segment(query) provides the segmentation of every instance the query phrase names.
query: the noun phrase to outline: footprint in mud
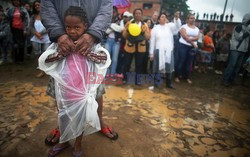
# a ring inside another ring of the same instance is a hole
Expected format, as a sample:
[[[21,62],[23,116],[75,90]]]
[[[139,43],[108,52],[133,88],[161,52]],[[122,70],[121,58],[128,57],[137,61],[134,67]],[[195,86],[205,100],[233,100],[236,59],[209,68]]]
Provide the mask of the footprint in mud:
[[[216,144],[217,143],[216,139],[214,139],[211,137],[199,136],[198,138],[201,143],[207,145],[212,146]]]

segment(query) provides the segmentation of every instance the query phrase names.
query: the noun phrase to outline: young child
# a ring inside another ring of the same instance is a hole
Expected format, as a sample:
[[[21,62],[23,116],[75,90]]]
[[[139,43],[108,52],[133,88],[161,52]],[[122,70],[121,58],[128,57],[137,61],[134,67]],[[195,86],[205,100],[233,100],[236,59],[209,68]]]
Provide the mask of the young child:
[[[49,152],[48,156],[53,157],[70,146],[69,141],[76,138],[72,152],[74,157],[80,157],[82,154],[81,147],[82,137],[98,131],[100,130],[100,124],[97,112],[98,105],[95,99],[96,94],[96,90],[100,83],[100,79],[94,84],[90,84],[89,75],[94,73],[102,75],[104,77],[107,69],[111,63],[109,53],[104,49],[97,46],[96,47],[93,53],[89,53],[86,57],[76,52],[68,53],[70,54],[65,57],[58,53],[53,53],[57,50],[57,45],[53,44],[39,57],[39,68],[43,70],[54,78],[55,82],[55,88],[57,104],[59,112],[58,117],[60,133],[61,133],[60,139],[60,143],[54,146]],[[65,11],[64,20],[65,30],[68,36],[75,42],[84,34],[88,26],[86,13],[84,11],[81,7],[71,6]],[[105,63],[102,61],[106,60]]]
[[[214,46],[213,42],[212,37],[213,32],[211,31],[209,31],[204,37],[204,42],[202,50],[200,52],[201,61],[200,64],[198,71],[201,72],[207,73],[206,70],[208,65],[211,61],[211,54],[212,54],[214,50]]]

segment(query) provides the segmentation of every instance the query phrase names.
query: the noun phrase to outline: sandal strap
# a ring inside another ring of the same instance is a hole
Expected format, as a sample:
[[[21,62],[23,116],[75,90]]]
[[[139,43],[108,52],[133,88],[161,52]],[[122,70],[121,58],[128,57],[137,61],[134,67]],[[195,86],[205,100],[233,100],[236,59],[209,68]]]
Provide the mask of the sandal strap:
[[[72,148],[72,153],[74,157],[81,157],[81,156],[83,153],[83,151],[81,151],[77,153],[74,152],[74,148]]]
[[[108,126],[101,129],[101,131],[102,133],[107,134],[105,133],[110,133],[112,130],[113,129]]]
[[[52,147],[52,153],[51,151],[48,155],[48,157],[53,157],[60,153],[62,151],[70,146],[69,144],[63,147],[59,147],[55,146]]]

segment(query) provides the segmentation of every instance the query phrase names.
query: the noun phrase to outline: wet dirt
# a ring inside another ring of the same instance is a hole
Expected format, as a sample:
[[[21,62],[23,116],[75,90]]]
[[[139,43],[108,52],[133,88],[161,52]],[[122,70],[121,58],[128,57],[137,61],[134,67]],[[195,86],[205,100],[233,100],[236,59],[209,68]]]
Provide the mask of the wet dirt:
[[[153,91],[148,89],[148,84],[138,87],[131,85],[121,85],[117,86],[111,85],[106,86],[106,93],[104,96],[104,120],[119,133],[119,139],[116,141],[109,140],[100,133],[93,134],[84,138],[82,143],[85,157],[184,157],[188,156],[193,157],[205,156],[218,157],[227,157],[231,156],[240,157],[250,156],[250,110],[249,95],[250,91],[249,87],[235,86],[227,88],[220,85],[221,77],[210,71],[207,75],[194,72],[192,76],[193,85],[189,85],[183,81],[178,84],[175,84],[176,90],[165,89],[162,84],[162,87]],[[50,148],[44,144],[44,139],[49,131],[55,127],[57,123],[57,113],[53,99],[52,99],[45,94],[48,77],[36,78],[35,62],[29,61],[21,65],[6,65],[0,66],[0,157],[40,157],[47,156],[47,153]],[[70,147],[57,156],[60,157],[71,157],[72,154]]]

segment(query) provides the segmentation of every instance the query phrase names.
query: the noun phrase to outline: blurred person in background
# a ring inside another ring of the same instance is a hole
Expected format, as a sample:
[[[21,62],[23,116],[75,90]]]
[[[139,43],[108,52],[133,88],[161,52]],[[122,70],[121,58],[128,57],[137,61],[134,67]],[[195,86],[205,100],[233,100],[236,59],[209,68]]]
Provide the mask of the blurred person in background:
[[[13,36],[14,48],[14,61],[17,63],[22,63],[24,60],[24,51],[25,41],[25,37],[28,31],[29,25],[29,17],[28,13],[25,8],[24,9],[21,5],[21,0],[12,0],[12,2],[13,6],[8,9],[7,13],[7,17],[10,23],[11,31]]]
[[[180,13],[176,12],[174,18],[173,23],[167,23],[167,16],[165,13],[161,13],[159,17],[159,24],[157,25],[152,29],[150,41],[150,60],[153,61],[153,70],[154,74],[165,74],[166,76],[166,87],[169,88],[173,89],[174,88],[172,84],[172,73],[174,70],[174,56],[173,52],[174,46],[174,40],[173,35],[177,33],[181,26],[181,21],[179,18],[179,14]],[[159,85],[154,83],[154,87],[159,87]]]
[[[126,73],[130,71],[130,67],[133,59],[135,55],[135,73],[136,71],[135,81],[134,79],[136,85],[139,85],[139,80],[137,80],[137,74],[143,74],[144,58],[146,54],[146,39],[147,41],[150,37],[150,34],[149,29],[146,23],[144,22],[143,21],[143,10],[139,8],[138,8],[133,11],[134,19],[126,24],[125,29],[124,29],[122,34],[126,41],[124,48],[125,52],[125,59],[124,72],[123,72],[125,80],[128,82],[129,81],[126,75]],[[141,29],[141,31],[138,36],[134,36],[130,34],[128,29],[130,24],[138,24]]]
[[[208,33],[207,31],[204,37],[204,40],[202,49],[198,52],[200,52],[200,60],[201,58],[198,71],[200,72],[207,73],[207,71],[206,71],[208,67],[208,66],[211,62],[212,58],[212,53],[214,52],[215,48],[212,38],[213,33],[212,31],[208,31]]]
[[[238,73],[245,55],[248,51],[249,46],[250,26],[250,13],[247,13],[243,18],[242,23],[235,26],[232,33],[232,37],[230,43],[230,51],[231,51],[230,55],[229,62],[225,70],[223,80],[223,85],[227,87],[234,83],[235,83],[235,78]]]
[[[192,81],[190,79],[191,67],[192,61],[194,57],[193,49],[196,48],[198,48],[197,43],[197,42],[199,38],[199,30],[195,25],[195,15],[193,14],[188,14],[187,17],[187,24],[183,25],[180,30],[181,37],[179,40],[178,57],[176,71],[176,75],[175,82],[180,82],[180,78],[182,77],[190,84],[192,84]]]
[[[110,26],[106,31],[107,37],[105,44],[105,48],[109,51],[111,58],[112,62],[110,66],[107,71],[107,77],[111,77],[114,81],[115,80],[117,76],[116,77],[116,72],[118,60],[119,53],[120,47],[121,35],[122,37],[121,32],[123,31],[124,27],[120,26],[120,22],[118,10],[114,5],[113,8],[112,22]]]
[[[25,44],[26,49],[26,53],[27,57],[31,57],[32,49],[32,44],[30,38],[31,40],[31,35],[32,35],[30,31],[30,27],[28,31],[29,32],[27,32]],[[32,17],[32,10],[30,4],[31,3],[26,2],[24,5],[24,7],[27,11],[29,15],[29,17]]]
[[[159,14],[158,11],[154,11],[153,15],[152,15],[150,29],[152,29],[158,22],[158,18]]]
[[[1,65],[7,62],[8,52],[8,47],[10,46],[12,39],[10,38],[12,38],[9,24],[7,20],[6,19],[4,12],[0,11],[0,65]]]
[[[227,33],[224,33],[221,38],[217,43],[218,46],[216,58],[215,71],[215,73],[220,75],[224,74],[222,72],[224,69],[228,60],[230,49],[230,42],[231,34]]]
[[[41,21],[40,8],[40,0],[37,0],[33,2],[33,15],[31,18],[30,27],[30,31],[32,35],[32,37],[30,40],[32,41],[33,51],[35,55],[36,61],[42,53],[48,48],[51,42],[50,42],[47,30],[46,29],[43,25]],[[39,78],[45,75],[45,74],[43,71],[39,70],[39,73],[35,76]]]
[[[121,36],[120,47],[118,61],[119,64],[117,65],[117,69],[116,69],[118,77],[121,78],[125,77],[123,75],[123,71],[125,62],[125,58],[124,54],[125,56],[124,48],[126,40],[122,37]],[[133,14],[127,11],[126,11],[122,14],[122,18],[120,24],[120,25],[123,29],[124,31],[126,23],[130,21],[133,17]]]

